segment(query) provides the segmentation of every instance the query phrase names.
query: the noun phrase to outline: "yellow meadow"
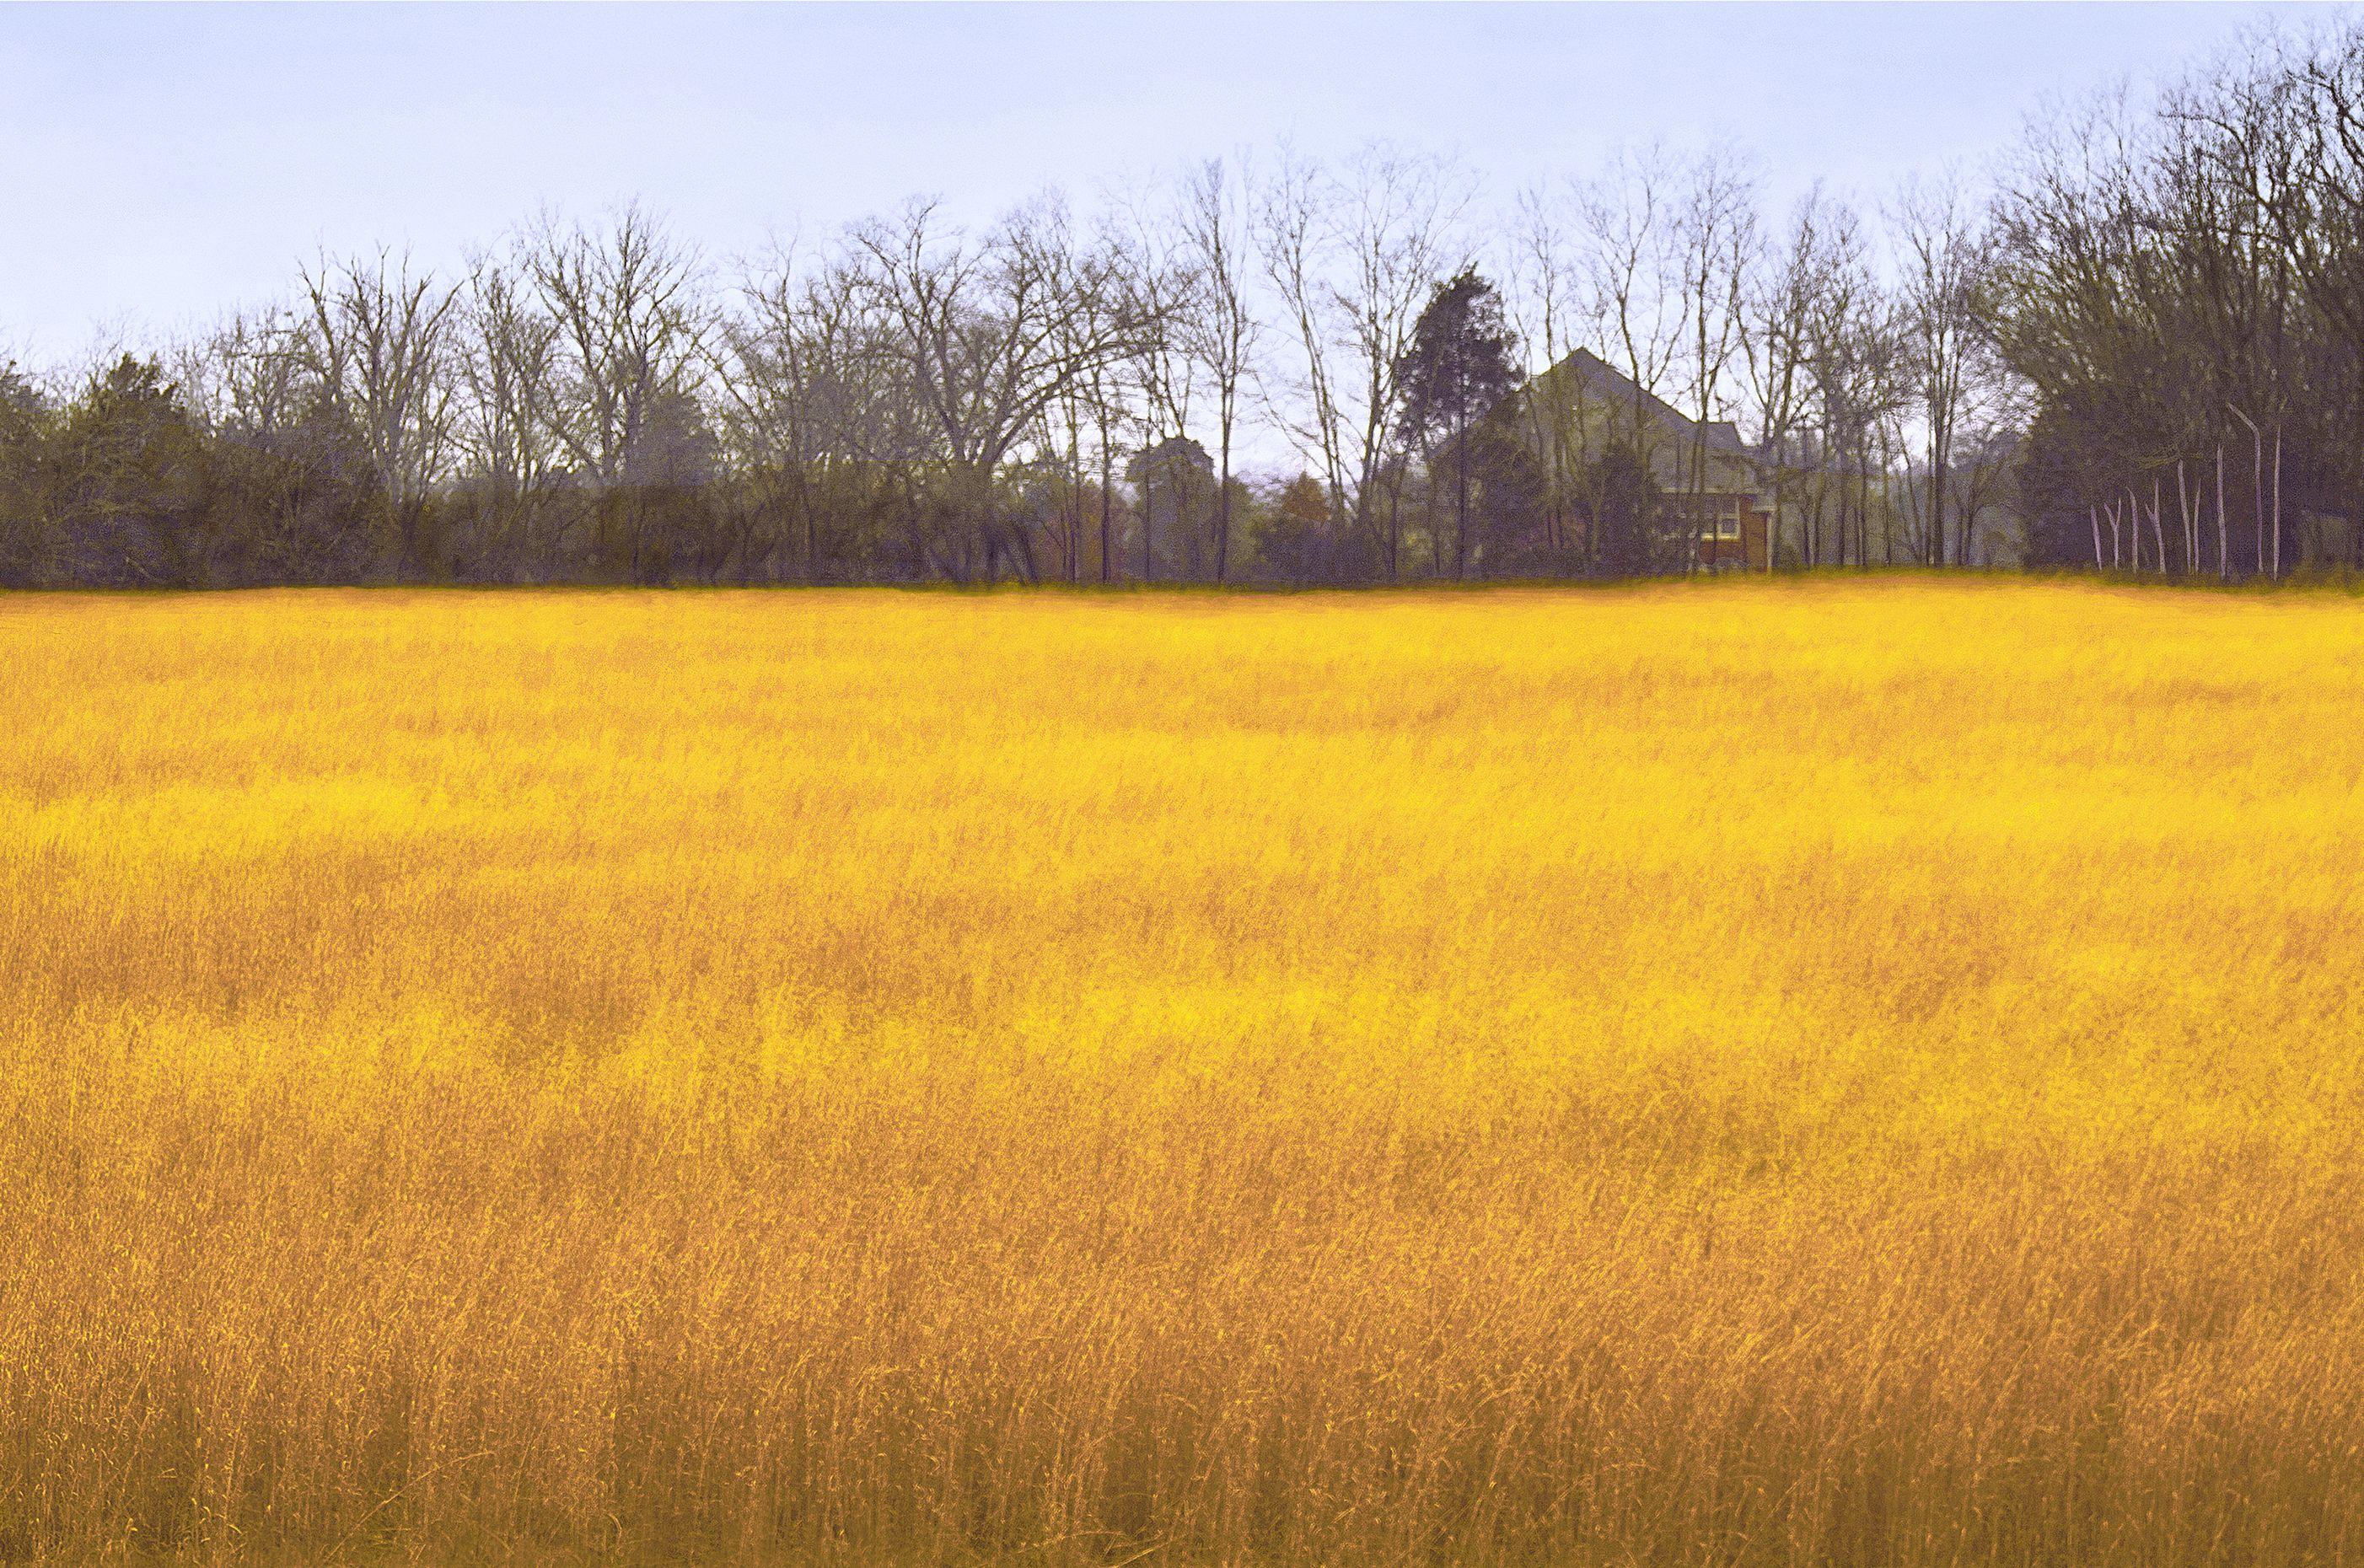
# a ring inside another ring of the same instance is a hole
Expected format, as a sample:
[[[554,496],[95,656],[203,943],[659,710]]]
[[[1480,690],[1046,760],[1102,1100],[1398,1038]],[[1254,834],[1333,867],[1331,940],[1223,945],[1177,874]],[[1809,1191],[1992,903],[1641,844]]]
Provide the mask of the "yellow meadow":
[[[1908,581],[1324,597],[333,593],[0,600],[0,1559],[1574,1564],[2323,1563],[2364,1558],[2364,617],[2354,599]]]

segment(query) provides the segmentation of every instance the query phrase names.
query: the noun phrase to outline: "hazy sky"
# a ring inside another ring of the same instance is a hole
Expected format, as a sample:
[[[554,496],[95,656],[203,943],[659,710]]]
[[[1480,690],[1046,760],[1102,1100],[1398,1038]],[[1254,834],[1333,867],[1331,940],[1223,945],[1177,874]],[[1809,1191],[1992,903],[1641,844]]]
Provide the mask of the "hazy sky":
[[[1054,180],[1085,190],[1098,177],[1292,136],[1311,150],[1341,150],[1375,136],[1459,154],[1500,192],[1549,171],[1583,168],[1616,141],[1729,136],[1753,147],[1779,191],[1817,177],[1869,195],[1903,169],[1989,157],[2045,93],[2079,93],[2204,57],[2261,13],[2254,6],[2128,4],[1992,5],[1075,6],[0,6],[0,340],[43,361],[80,353],[101,328],[169,331],[280,290],[298,254],[407,239],[422,258],[452,259],[548,202],[585,209],[638,193],[717,255],[754,248],[773,228],[836,222],[926,190],[981,212]]]

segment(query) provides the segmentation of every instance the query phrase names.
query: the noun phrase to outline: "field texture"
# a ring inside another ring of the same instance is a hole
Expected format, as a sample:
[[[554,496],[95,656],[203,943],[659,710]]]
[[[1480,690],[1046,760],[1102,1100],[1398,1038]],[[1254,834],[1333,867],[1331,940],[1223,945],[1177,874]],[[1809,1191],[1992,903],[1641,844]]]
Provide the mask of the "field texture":
[[[2364,617],[2356,600],[1895,582],[1453,596],[1250,598],[362,593],[0,602],[0,1559],[173,1555],[276,1562],[618,1560],[1197,1564],[2283,1564],[2364,1560]]]

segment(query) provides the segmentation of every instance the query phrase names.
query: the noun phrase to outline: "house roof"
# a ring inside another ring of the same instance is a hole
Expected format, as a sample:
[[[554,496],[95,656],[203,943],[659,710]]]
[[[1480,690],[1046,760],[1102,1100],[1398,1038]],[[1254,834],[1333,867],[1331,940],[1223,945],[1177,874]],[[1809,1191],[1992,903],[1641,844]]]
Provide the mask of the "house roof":
[[[1631,407],[1636,400],[1636,384],[1588,350],[1578,349],[1533,380],[1530,388],[1552,381],[1575,381],[1586,395],[1600,401]],[[1639,404],[1652,421],[1660,424],[1679,439],[1689,439],[1701,427],[1654,394],[1639,390]],[[1703,428],[1707,449],[1742,459],[1751,454],[1733,421],[1708,421]]]

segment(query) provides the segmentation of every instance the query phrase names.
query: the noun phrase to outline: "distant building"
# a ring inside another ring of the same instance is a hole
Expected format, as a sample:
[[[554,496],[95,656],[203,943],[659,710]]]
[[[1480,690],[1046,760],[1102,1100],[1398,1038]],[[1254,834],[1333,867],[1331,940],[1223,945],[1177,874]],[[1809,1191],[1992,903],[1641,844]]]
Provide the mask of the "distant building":
[[[1528,382],[1511,399],[1514,426],[1556,488],[1565,488],[1606,452],[1622,446],[1645,461],[1660,495],[1657,530],[1664,545],[1689,553],[1694,565],[1708,569],[1765,569],[1773,514],[1763,495],[1756,457],[1731,421],[1697,423],[1588,350],[1579,349]]]

